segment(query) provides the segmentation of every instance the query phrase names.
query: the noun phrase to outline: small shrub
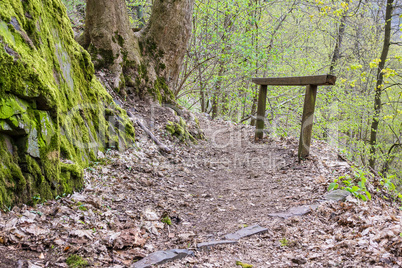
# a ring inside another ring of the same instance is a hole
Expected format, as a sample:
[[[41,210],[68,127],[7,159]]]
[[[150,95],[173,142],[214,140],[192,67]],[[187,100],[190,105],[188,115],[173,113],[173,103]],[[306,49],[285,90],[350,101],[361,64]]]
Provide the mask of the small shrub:
[[[355,197],[360,199],[364,201],[371,200],[371,195],[366,188],[365,183],[366,185],[367,179],[366,174],[364,171],[354,168],[354,175],[353,179],[350,175],[341,176],[337,179],[334,180],[328,187],[328,191],[335,190],[339,188],[345,190],[346,190],[353,194]]]
[[[289,241],[285,238],[284,238],[280,240],[281,246],[283,247],[287,247],[289,245]]]
[[[163,218],[162,217],[161,222],[162,222],[168,225],[171,225],[172,223],[172,222],[169,216],[167,216]]]

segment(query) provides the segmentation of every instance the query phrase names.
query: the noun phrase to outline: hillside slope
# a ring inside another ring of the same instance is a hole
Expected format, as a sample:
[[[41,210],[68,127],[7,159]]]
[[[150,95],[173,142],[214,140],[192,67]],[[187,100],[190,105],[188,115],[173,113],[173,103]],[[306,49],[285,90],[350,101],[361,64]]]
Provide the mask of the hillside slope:
[[[381,266],[396,267],[402,265],[401,213],[392,202],[379,197],[385,193],[377,193],[371,185],[366,186],[372,191],[372,201],[364,202],[351,196],[342,202],[325,200],[328,184],[340,176],[353,173],[352,168],[324,143],[313,142],[312,157],[300,164],[296,162],[297,144],[295,139],[267,139],[257,144],[252,142],[253,128],[246,126],[237,126],[223,121],[211,121],[199,114],[199,122],[207,138],[195,144],[186,145],[167,134],[165,127],[167,122],[181,120],[169,109],[137,101],[132,107],[133,115],[139,119],[166,145],[173,151],[169,154],[162,153],[141,129],[137,126],[137,148],[122,153],[108,151],[101,162],[86,170],[86,186],[83,192],[32,207],[16,208],[0,217],[0,253],[3,257],[3,266],[28,261],[42,267],[63,267],[68,256],[77,255],[83,256],[92,267],[130,267],[133,263],[158,250],[177,249],[190,249],[195,254],[157,267],[235,267],[238,261],[260,267],[276,267],[302,265],[307,267],[328,266]],[[261,233],[241,239],[231,244],[211,247],[206,251],[196,247],[198,243],[224,239],[224,235],[255,225],[268,229]],[[295,207],[293,214],[286,211]]]

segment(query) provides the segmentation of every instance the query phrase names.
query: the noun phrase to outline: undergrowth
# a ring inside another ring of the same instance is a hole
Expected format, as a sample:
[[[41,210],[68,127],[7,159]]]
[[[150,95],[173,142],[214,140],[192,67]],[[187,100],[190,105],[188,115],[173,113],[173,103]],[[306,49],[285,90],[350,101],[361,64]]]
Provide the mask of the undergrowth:
[[[345,190],[349,192],[354,196],[359,199],[366,201],[371,200],[374,193],[369,191],[367,185],[369,184],[373,185],[374,192],[382,198],[384,199],[393,201],[398,203],[402,211],[402,194],[397,191],[396,187],[393,182],[395,176],[391,175],[385,176],[380,173],[379,178],[369,172],[357,168],[352,166],[352,175],[348,174],[341,176],[328,185],[328,191],[339,189]]]

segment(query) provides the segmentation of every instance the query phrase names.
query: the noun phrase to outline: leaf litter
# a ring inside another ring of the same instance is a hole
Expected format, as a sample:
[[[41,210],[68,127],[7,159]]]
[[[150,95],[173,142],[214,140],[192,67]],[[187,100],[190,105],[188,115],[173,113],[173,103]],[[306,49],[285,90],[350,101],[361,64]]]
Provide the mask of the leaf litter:
[[[136,128],[137,146],[124,152],[110,151],[99,155],[100,160],[85,171],[85,188],[80,192],[30,207],[25,205],[13,208],[9,213],[0,212],[0,267],[68,267],[66,261],[69,256],[76,255],[82,256],[93,267],[129,267],[152,253],[165,250],[190,249],[195,254],[163,264],[157,267],[235,267],[237,263],[247,263],[254,267],[303,266],[309,267],[324,266],[375,266],[402,267],[402,229],[401,212],[394,203],[381,197],[383,192],[372,191],[372,201],[364,202],[348,195],[344,201],[325,201],[328,184],[340,176],[353,173],[349,164],[344,161],[324,142],[313,141],[312,156],[302,163],[296,162],[297,140],[293,138],[267,138],[257,144],[253,142],[253,128],[219,120],[212,121],[202,114],[197,115],[207,139],[194,144],[183,144],[166,134],[165,127],[167,121],[179,121],[178,116],[166,107],[153,107],[154,119],[143,118],[155,135],[172,150],[171,154],[162,153],[140,128]],[[239,239],[236,243],[222,242],[228,234],[234,234],[240,230],[257,224],[264,232]],[[150,103],[137,101],[134,112],[138,117],[149,113]],[[270,215],[297,211],[297,207],[303,208],[303,213],[295,213],[286,217],[277,217]],[[197,244],[204,245],[216,241],[216,245],[198,249]],[[191,121],[188,112],[186,120]]]

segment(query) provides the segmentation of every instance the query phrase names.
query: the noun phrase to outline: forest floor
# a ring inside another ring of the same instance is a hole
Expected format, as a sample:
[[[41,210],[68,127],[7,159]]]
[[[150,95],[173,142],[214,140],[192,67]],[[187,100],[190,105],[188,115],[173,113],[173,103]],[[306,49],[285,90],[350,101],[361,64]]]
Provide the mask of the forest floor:
[[[194,255],[162,264],[157,267],[242,267],[235,264],[240,261],[258,267],[286,267],[291,266],[320,267],[360,267],[365,266],[402,267],[402,214],[392,202],[382,198],[383,192],[377,193],[372,185],[372,201],[364,202],[349,195],[345,202],[324,201],[329,183],[340,176],[353,173],[350,164],[340,158],[336,152],[323,142],[313,142],[311,156],[301,163],[297,162],[297,140],[293,138],[267,138],[257,143],[253,141],[254,132],[252,127],[217,120],[213,121],[202,115],[197,116],[207,139],[186,145],[169,136],[165,129],[166,122],[179,120],[169,108],[154,106],[144,102],[135,102],[133,112],[136,117],[141,119],[161,141],[173,150],[170,154],[160,152],[158,148],[140,127],[136,127],[137,147],[122,152],[110,151],[100,155],[99,163],[95,163],[85,171],[85,187],[82,192],[30,207],[15,207],[8,213],[0,212],[0,267],[67,267],[67,259],[71,267],[85,267],[70,263],[74,255],[82,256],[90,267],[128,267],[155,251],[173,249],[190,249]],[[220,245],[207,248],[197,248],[198,243],[224,239],[225,235],[253,225],[265,228],[264,232],[240,239],[232,244]],[[316,205],[297,216],[289,213],[278,214],[305,205]]]

